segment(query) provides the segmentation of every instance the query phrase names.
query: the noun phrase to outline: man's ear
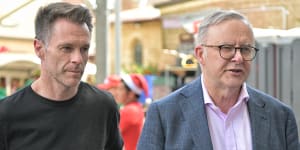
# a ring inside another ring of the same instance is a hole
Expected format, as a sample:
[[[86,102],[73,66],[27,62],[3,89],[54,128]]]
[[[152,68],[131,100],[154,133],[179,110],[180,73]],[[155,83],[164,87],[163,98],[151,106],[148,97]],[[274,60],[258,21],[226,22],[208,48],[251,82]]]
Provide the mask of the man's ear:
[[[42,41],[38,40],[39,39],[34,39],[34,49],[36,54],[40,59],[44,59],[45,51],[44,52],[45,47],[43,46],[45,46]]]
[[[194,53],[196,58],[199,62],[199,63],[203,65],[205,63],[204,59],[205,61],[205,56],[204,52],[205,54],[203,47],[204,46],[198,45],[200,46],[196,46],[194,50]]]

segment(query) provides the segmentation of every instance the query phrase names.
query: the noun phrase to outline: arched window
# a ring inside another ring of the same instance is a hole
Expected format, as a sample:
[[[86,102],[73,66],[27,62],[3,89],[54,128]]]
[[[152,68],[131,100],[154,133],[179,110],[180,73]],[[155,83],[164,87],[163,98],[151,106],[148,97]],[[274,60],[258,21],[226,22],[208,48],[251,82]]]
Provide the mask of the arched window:
[[[142,65],[143,61],[143,48],[141,42],[138,40],[136,40],[134,44],[134,60],[137,65]]]

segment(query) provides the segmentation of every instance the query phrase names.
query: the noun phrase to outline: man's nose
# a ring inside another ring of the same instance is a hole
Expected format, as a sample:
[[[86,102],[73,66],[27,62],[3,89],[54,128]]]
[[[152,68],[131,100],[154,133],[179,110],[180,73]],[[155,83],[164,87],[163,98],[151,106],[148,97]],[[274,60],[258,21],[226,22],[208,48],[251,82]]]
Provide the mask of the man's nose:
[[[71,62],[74,63],[82,63],[83,61],[83,54],[79,51],[81,50],[77,50],[73,52],[71,56]]]
[[[236,51],[233,58],[231,59],[238,62],[244,61],[243,60],[243,56],[241,52],[241,49],[240,48],[236,48],[235,51]]]

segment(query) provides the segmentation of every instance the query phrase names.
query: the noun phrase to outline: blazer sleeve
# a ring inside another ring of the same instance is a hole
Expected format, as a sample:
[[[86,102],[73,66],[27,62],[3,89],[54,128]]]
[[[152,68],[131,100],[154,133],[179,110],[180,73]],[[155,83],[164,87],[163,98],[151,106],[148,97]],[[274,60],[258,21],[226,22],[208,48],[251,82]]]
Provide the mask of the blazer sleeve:
[[[137,150],[163,150],[164,148],[164,140],[165,142],[164,135],[163,126],[158,107],[156,103],[152,103],[154,104],[151,104],[147,111],[145,123],[138,143]]]
[[[287,123],[286,134],[287,146],[287,150],[300,150],[300,146],[299,141],[297,125],[295,117],[292,111],[290,111],[288,115]]]

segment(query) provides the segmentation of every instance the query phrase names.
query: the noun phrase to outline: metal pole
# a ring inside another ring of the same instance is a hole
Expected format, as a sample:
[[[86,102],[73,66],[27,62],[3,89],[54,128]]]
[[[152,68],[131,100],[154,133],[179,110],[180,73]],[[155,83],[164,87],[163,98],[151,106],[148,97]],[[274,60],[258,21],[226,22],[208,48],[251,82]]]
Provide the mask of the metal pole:
[[[97,70],[96,73],[96,84],[103,83],[103,82],[105,78],[108,74],[108,59],[107,61],[108,55],[108,24],[107,17],[108,13],[107,4],[107,0],[96,0],[97,7],[95,11],[96,22],[95,29],[96,30],[95,35],[95,54]]]
[[[122,39],[122,21],[120,15],[121,10],[122,0],[116,0],[115,3],[115,17],[116,15],[115,22],[115,54],[115,70],[116,74],[120,74],[121,72],[121,55]]]

